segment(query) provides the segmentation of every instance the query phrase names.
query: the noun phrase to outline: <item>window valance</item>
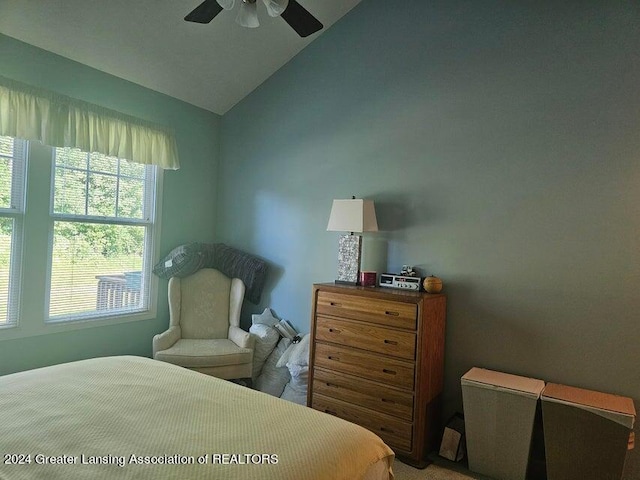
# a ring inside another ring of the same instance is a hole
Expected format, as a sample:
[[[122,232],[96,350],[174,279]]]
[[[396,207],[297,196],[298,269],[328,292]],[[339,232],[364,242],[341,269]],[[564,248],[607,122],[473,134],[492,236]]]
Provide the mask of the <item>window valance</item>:
[[[96,152],[144,164],[153,164],[165,169],[179,169],[179,162],[175,138],[170,129],[109,109],[49,91],[33,87],[17,81],[0,76],[0,135],[38,141],[54,147],[73,147],[88,152]]]

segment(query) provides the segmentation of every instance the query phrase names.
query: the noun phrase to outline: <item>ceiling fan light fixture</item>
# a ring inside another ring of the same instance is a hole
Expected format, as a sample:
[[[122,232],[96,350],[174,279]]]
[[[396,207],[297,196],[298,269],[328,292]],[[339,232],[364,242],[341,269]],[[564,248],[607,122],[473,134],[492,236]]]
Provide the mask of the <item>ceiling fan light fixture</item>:
[[[250,28],[254,28],[259,27],[259,22],[257,12],[257,5],[255,0],[242,0],[236,19],[236,23],[244,27]]]
[[[227,10],[232,10],[235,4],[235,0],[216,0],[219,5],[224,9]]]
[[[263,0],[268,13],[272,17],[280,16],[299,36],[304,38],[317,32],[323,28],[323,24],[295,0]],[[223,9],[231,10],[235,5],[235,0],[205,0],[184,17],[184,21],[202,24],[210,23]],[[256,0],[240,0],[240,8],[235,20],[239,25],[250,28],[254,28],[259,26]]]
[[[289,0],[262,0],[265,5],[268,13],[272,17],[276,17],[281,15],[286,9],[289,3]]]

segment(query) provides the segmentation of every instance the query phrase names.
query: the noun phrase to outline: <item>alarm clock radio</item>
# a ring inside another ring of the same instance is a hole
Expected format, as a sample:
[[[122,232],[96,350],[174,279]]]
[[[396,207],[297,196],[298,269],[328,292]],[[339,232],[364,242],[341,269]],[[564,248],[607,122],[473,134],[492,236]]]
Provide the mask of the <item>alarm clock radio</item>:
[[[380,287],[396,288],[401,289],[419,291],[421,287],[422,281],[421,277],[415,276],[405,276],[387,273],[381,273],[379,283]]]

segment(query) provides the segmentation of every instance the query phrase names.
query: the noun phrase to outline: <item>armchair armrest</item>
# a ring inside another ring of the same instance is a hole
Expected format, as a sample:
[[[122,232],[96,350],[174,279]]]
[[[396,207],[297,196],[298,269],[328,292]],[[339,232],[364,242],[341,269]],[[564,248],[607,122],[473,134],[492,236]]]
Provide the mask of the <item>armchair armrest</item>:
[[[240,347],[253,349],[254,347],[255,340],[251,334],[247,332],[236,326],[230,325],[229,330],[228,338]]]
[[[181,337],[181,328],[178,326],[172,326],[167,330],[160,334],[158,334],[153,337],[153,358],[155,358],[158,351],[166,350],[176,343]]]

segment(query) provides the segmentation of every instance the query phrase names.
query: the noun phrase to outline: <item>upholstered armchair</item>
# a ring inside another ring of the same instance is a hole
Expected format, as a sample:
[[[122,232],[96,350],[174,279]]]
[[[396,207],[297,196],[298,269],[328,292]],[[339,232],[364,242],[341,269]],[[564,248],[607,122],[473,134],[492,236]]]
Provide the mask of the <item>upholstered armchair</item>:
[[[153,355],[155,359],[178,365],[223,379],[250,378],[252,374],[253,348],[254,340],[250,334],[239,327],[240,313],[245,291],[244,283],[238,278],[230,279],[216,269],[204,268],[185,278],[172,277],[169,281],[168,290],[170,321],[169,329],[153,337]]]

